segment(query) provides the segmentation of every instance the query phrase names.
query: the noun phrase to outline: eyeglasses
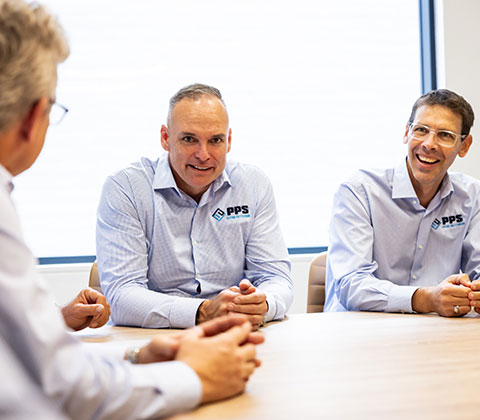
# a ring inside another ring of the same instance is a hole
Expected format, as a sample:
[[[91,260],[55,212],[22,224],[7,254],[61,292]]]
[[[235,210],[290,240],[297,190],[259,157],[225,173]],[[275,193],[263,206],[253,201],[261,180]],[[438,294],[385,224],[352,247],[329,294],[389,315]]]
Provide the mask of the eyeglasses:
[[[49,117],[50,125],[56,125],[60,123],[68,112],[69,110],[68,108],[58,103],[54,100],[50,98],[49,102],[51,106]]]
[[[409,135],[412,139],[419,140],[424,140],[432,133],[434,134],[438,143],[439,144],[445,147],[453,147],[456,143],[458,139],[464,140],[467,135],[463,135],[446,130],[434,130],[427,126],[422,124],[409,124]]]

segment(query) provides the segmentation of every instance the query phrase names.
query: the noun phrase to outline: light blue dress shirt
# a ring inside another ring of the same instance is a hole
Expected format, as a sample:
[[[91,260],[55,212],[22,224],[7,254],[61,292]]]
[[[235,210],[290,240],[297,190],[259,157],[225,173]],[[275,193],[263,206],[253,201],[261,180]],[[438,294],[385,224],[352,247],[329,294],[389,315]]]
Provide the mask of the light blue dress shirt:
[[[463,174],[453,173],[445,176],[439,190],[426,209],[420,204],[412,185],[405,160],[397,168],[387,170],[361,171],[349,181],[342,184],[335,195],[330,230],[330,239],[326,279],[326,311],[364,310],[392,312],[412,312],[411,299],[417,288],[436,285],[450,275],[465,271],[473,281],[480,278],[480,181]]]
[[[293,298],[293,287],[290,275],[290,264],[286,247],[281,232],[271,184],[263,173],[253,166],[229,161],[224,171],[210,186],[198,203],[177,187],[168,162],[168,154],[164,155],[155,162],[145,158],[110,177],[105,182],[98,210],[97,229],[97,257],[102,288],[111,306],[111,318],[115,324],[156,328],[161,327],[183,328],[193,326],[198,306],[206,299],[212,299],[221,291],[239,283],[245,277],[267,296],[268,310],[265,321],[284,318]]]
[[[15,373],[11,370],[0,369],[1,375],[0,383],[7,380],[11,390],[25,388],[25,374],[50,405],[53,411],[77,419],[137,419],[156,418],[192,408],[200,402],[202,391],[200,379],[188,365],[177,361],[139,365],[133,365],[121,359],[121,351],[103,349],[99,355],[92,346],[88,347],[67,332],[63,319],[44,283],[36,271],[34,258],[23,240],[18,219],[10,195],[12,189],[11,174],[0,164],[0,342],[8,345],[7,353],[14,354],[21,369]],[[26,404],[34,403],[33,396],[23,395]],[[0,367],[7,361],[2,359]],[[0,411],[2,402],[0,397]]]

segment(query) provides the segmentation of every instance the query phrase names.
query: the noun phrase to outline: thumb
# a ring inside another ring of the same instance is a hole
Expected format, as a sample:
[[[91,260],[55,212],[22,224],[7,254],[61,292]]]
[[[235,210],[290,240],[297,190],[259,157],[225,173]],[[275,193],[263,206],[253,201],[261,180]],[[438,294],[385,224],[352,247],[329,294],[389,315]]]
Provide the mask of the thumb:
[[[257,290],[256,289],[248,279],[242,279],[239,284],[239,287],[242,294],[250,294],[255,292]]]
[[[90,316],[94,317],[103,312],[104,308],[105,309],[103,305],[99,304],[93,304],[88,305],[84,304],[76,304],[75,307],[75,311],[77,315],[84,316]]]

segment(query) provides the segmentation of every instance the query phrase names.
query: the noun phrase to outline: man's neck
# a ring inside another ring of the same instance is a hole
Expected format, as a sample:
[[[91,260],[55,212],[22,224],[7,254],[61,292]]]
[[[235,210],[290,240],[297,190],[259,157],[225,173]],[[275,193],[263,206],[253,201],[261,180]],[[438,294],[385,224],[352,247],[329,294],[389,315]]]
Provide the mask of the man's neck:
[[[416,185],[413,183],[414,190],[421,205],[425,208],[427,208],[429,204],[434,197],[437,193],[442,185],[443,179],[438,185],[427,186],[421,185]]]

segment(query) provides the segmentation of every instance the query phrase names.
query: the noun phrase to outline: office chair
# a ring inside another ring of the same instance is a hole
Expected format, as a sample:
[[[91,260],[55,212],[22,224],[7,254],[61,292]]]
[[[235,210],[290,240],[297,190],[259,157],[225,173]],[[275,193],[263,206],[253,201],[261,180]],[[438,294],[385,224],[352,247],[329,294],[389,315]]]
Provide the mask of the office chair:
[[[89,279],[89,287],[93,288],[101,293],[103,293],[101,287],[98,271],[97,261],[94,261],[91,267]]]
[[[308,287],[307,306],[307,313],[318,312],[323,312],[325,297],[325,281],[326,269],[327,251],[325,251],[315,257],[310,264]]]

